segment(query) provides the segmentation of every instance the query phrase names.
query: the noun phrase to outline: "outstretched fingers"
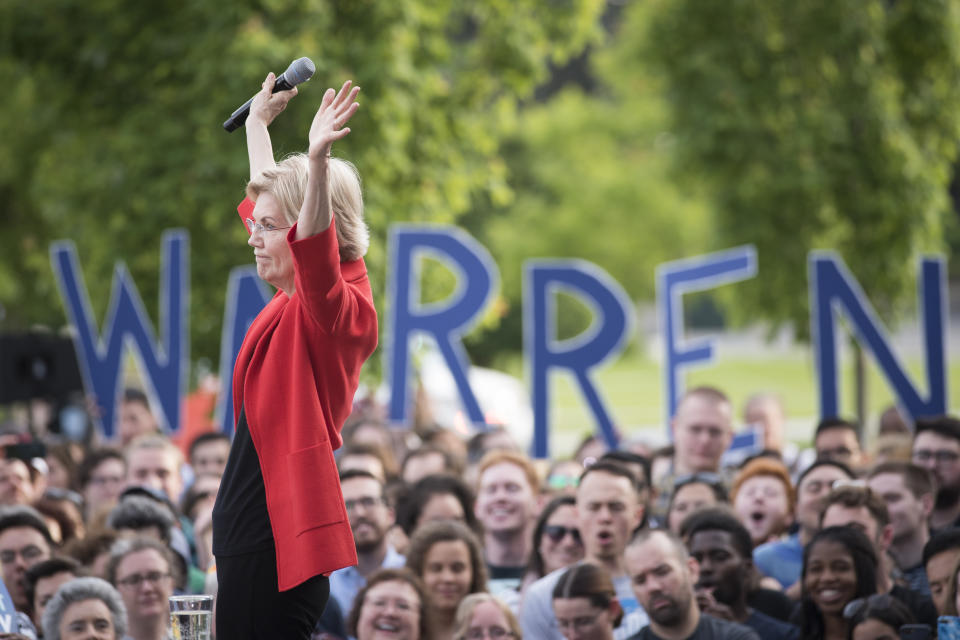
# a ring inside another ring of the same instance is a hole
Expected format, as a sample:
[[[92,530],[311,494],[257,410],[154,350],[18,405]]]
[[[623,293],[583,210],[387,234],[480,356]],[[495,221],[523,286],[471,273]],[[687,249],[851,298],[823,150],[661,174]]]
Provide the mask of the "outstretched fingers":
[[[352,80],[346,80],[338,92],[337,90],[336,95],[333,105],[334,108],[340,108],[347,100],[347,96],[352,93],[350,89],[352,86]]]
[[[352,102],[346,106],[346,108],[340,111],[337,115],[334,124],[337,129],[344,127],[347,122],[349,121],[359,108],[359,104],[356,102]]]

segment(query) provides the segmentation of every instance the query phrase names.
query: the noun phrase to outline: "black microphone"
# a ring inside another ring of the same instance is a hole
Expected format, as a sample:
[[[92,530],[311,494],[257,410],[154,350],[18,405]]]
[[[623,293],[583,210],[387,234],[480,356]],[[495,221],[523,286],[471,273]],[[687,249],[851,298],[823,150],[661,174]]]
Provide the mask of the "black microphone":
[[[301,83],[310,79],[315,71],[315,64],[307,57],[303,57],[293,61],[283,74],[278,77],[273,88],[273,93],[288,90]],[[251,98],[235,111],[231,115],[223,124],[225,131],[231,132],[243,126],[248,116],[253,99]]]

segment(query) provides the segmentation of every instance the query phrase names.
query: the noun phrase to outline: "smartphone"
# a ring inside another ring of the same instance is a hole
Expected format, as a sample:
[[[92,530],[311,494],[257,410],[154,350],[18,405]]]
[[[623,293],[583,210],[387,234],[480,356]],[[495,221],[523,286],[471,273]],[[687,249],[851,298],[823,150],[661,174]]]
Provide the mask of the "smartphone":
[[[929,625],[923,624],[908,624],[900,627],[899,632],[900,640],[931,640],[932,636],[932,630]]]
[[[960,617],[954,616],[940,616],[938,619],[938,640],[960,640]],[[914,625],[905,625],[908,626],[916,626]]]
[[[29,465],[32,458],[44,458],[46,455],[46,448],[44,444],[40,442],[31,442],[27,443],[18,443],[5,446],[5,456],[8,458],[14,458],[22,460]]]

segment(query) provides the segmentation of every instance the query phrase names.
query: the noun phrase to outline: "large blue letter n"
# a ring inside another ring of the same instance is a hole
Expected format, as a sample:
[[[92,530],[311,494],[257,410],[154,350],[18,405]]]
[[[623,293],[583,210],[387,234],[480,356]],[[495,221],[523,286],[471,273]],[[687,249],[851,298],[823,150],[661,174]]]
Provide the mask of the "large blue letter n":
[[[808,260],[810,282],[811,330],[818,374],[821,417],[840,416],[836,316],[842,312],[860,345],[871,353],[903,409],[913,419],[946,414],[948,403],[945,359],[946,355],[945,333],[947,308],[945,263],[942,259],[926,258],[922,260],[918,276],[918,305],[922,328],[928,393],[924,398],[911,383],[902,365],[891,347],[882,324],[863,291],[840,257],[831,252],[819,251],[810,253]]]

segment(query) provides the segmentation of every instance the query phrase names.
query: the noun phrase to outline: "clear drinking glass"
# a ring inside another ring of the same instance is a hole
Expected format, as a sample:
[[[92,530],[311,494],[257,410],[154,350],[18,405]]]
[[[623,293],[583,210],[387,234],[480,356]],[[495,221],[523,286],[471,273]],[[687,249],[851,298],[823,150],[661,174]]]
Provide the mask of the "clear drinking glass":
[[[170,596],[169,601],[172,631],[174,640],[211,640],[211,635],[213,611],[213,596],[207,595],[186,595],[182,596]]]

